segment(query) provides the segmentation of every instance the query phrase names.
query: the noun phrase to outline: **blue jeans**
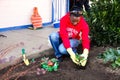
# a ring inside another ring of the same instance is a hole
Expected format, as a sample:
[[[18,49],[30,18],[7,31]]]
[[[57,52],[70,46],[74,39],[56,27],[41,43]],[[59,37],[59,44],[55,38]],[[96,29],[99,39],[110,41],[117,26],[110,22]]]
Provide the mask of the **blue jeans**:
[[[58,58],[62,56],[63,55],[68,55],[67,51],[63,44],[58,32],[55,32],[49,35],[49,39],[53,48],[55,52],[55,56]],[[75,53],[77,52],[77,48],[80,43],[80,41],[76,39],[70,39],[70,44],[72,48]]]

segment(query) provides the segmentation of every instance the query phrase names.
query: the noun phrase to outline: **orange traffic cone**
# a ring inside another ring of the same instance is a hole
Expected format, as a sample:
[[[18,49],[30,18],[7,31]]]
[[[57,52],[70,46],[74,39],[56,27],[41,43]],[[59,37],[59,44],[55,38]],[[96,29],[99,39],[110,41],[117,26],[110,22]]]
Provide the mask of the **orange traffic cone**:
[[[33,15],[31,17],[31,21],[33,25],[33,29],[36,30],[38,28],[42,28],[42,19],[38,12],[38,8],[36,7],[34,7],[33,11]]]

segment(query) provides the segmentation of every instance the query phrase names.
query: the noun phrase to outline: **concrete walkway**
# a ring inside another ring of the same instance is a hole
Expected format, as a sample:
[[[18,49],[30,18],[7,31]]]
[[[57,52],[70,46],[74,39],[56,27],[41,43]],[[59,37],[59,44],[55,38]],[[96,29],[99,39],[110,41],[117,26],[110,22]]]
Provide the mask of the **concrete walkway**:
[[[15,30],[3,32],[0,32],[0,34],[7,36],[8,37],[0,37],[0,69],[4,69],[3,68],[12,64],[14,64],[22,61],[22,48],[24,48],[26,52],[26,56],[30,59],[31,58],[35,58],[41,55],[39,53],[41,52],[49,49],[52,48],[48,42],[48,36],[50,33],[58,31],[59,28],[49,27],[44,27],[44,28],[37,30],[23,29],[19,30]]]

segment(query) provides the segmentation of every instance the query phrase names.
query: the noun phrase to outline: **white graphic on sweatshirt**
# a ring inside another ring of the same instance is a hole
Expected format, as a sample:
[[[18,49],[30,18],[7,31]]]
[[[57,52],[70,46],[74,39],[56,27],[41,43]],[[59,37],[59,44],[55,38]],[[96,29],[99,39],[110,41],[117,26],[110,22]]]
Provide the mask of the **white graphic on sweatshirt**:
[[[77,35],[78,33],[78,31],[72,28],[67,28],[67,30],[69,38],[70,38],[74,35]]]

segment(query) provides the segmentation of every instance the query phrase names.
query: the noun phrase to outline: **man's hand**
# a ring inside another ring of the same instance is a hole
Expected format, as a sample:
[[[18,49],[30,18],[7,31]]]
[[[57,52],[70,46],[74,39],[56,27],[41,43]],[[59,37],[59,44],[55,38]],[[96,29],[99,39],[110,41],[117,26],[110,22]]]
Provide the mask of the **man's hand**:
[[[79,65],[79,62],[78,62],[75,54],[72,49],[73,48],[68,48],[67,50],[72,60],[75,64]]]
[[[80,56],[84,58],[84,60],[83,58],[80,62],[81,66],[85,66],[87,62],[88,54],[89,53],[88,49],[84,49],[84,50],[83,52]]]

